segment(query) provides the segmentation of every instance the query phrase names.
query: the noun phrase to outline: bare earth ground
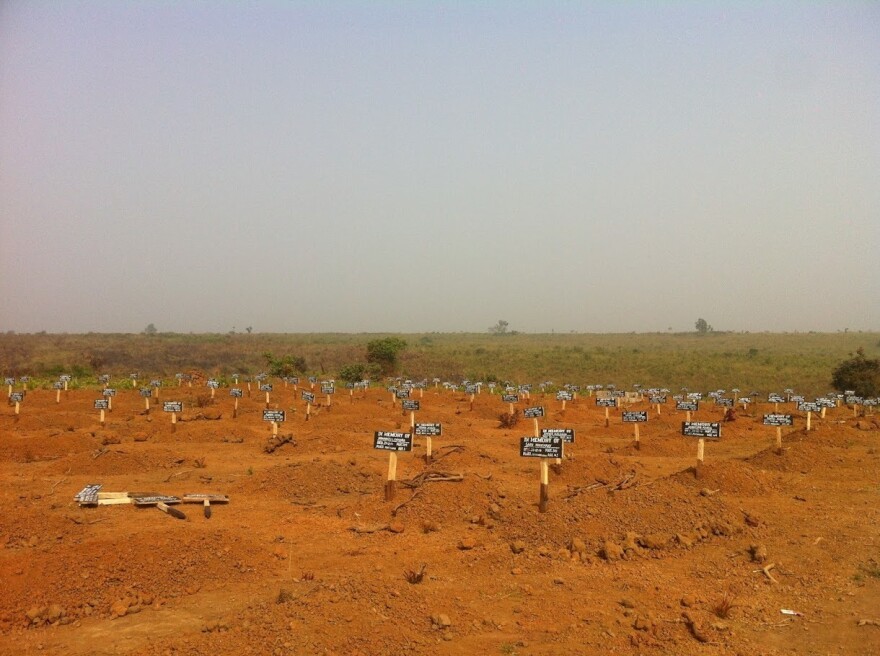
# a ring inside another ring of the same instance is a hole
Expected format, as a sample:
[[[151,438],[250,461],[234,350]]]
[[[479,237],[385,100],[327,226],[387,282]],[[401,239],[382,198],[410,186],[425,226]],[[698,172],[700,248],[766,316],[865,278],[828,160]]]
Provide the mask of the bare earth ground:
[[[280,432],[295,439],[266,454],[269,425],[262,421],[263,395],[242,398],[239,417],[232,419],[232,399],[221,389],[213,406],[193,407],[204,389],[162,389],[162,400],[181,400],[188,404],[175,434],[161,410],[146,416],[136,390],[120,390],[104,429],[92,407],[97,391],[68,392],[57,405],[54,391],[30,391],[17,423],[6,406],[0,420],[0,654],[573,654],[880,654],[880,433],[876,417],[854,417],[851,408],[834,409],[807,434],[802,414],[784,438],[784,454],[774,453],[775,429],[760,424],[767,403],[723,425],[722,440],[706,444],[706,464],[700,480],[692,474],[697,441],[679,436],[683,415],[668,405],[641,427],[641,450],[633,449],[631,428],[613,411],[609,429],[592,399],[583,396],[565,409],[550,395],[519,404],[545,406],[541,427],[572,427],[578,433],[559,472],[550,472],[550,510],[538,513],[539,461],[519,457],[518,439],[534,431],[530,419],[509,430],[497,427],[506,405],[484,390],[470,411],[467,396],[442,390],[426,390],[417,421],[442,423],[444,435],[434,440],[435,462],[426,467],[424,438],[399,459],[397,497],[388,503],[382,495],[389,456],[372,448],[373,431],[407,429],[409,421],[385,390],[337,394],[306,423],[300,395],[278,383],[271,402],[289,412]],[[102,483],[105,491],[149,491],[167,494],[227,493],[232,501],[205,519],[199,506],[180,506],[189,517],[183,522],[152,508],[127,506],[79,507],[72,498],[87,483]],[[422,482],[426,471],[462,474],[464,480]],[[706,403],[694,419],[719,421],[721,411]],[[424,566],[422,583],[408,583],[403,572]]]

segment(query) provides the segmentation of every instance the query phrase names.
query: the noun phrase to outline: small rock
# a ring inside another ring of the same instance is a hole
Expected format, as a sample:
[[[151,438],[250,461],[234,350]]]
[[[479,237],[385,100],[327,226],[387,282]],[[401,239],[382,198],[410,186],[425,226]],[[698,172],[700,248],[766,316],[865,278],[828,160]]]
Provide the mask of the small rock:
[[[633,623],[633,628],[639,631],[650,631],[654,625],[650,618],[639,615]]]
[[[689,595],[684,595],[680,600],[680,604],[682,607],[689,608],[693,607],[695,601],[693,597]]]
[[[565,581],[562,577],[555,577],[552,582],[556,585],[564,585]]]
[[[581,554],[586,553],[587,549],[585,544],[583,540],[575,537],[571,541],[569,545],[570,551]]]
[[[31,623],[36,623],[41,620],[44,615],[48,610],[44,607],[38,607],[36,606],[29,609],[26,613],[27,617]]]
[[[284,560],[287,559],[288,555],[287,549],[281,545],[277,545],[273,551],[273,555],[280,560]]]
[[[628,609],[633,609],[635,608],[635,604],[631,599],[627,598],[623,598],[618,602],[620,606],[621,606]]]
[[[470,550],[474,549],[477,545],[476,540],[472,537],[465,537],[460,540],[458,544],[458,549],[463,550]]]
[[[452,624],[450,617],[446,614],[441,613],[439,614],[432,615],[431,619],[434,626],[441,629],[450,627]]]
[[[511,574],[515,576],[522,575],[523,571],[522,568],[516,567],[511,570]]]
[[[515,554],[519,554],[523,552],[526,548],[526,543],[521,540],[517,540],[510,543],[510,547],[511,551]]]
[[[110,608],[110,612],[111,618],[122,617],[126,615],[128,611],[129,606],[126,600],[118,600],[112,604]]]
[[[54,622],[60,620],[64,616],[65,612],[61,606],[57,604],[52,604],[47,610],[45,617],[50,622]]]
[[[404,532],[405,528],[402,522],[391,522],[388,527],[389,532],[397,534]]]
[[[540,545],[537,550],[538,555],[544,557],[549,557],[553,554],[550,548],[544,545]]]

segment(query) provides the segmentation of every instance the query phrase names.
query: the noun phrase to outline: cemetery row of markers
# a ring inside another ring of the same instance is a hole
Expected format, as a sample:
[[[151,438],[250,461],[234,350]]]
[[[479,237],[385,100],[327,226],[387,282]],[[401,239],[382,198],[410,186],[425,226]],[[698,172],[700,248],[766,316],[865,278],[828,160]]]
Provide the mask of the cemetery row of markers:
[[[422,395],[428,382],[399,381],[387,388],[394,406],[399,399],[403,413],[410,412],[410,432],[375,431],[373,449],[390,452],[385,492],[386,500],[394,499],[398,453],[413,451],[413,435],[425,438],[425,461],[430,464],[432,456],[432,438],[442,436],[441,423],[415,423],[415,412],[420,410],[420,401],[410,398],[415,389]],[[533,435],[520,438],[520,456],[540,459],[539,511],[546,512],[549,502],[549,462],[563,463],[564,445],[575,443],[575,430],[570,428],[540,428],[539,419],[545,417],[544,406],[524,407],[523,417],[534,421]],[[779,413],[779,404],[794,403],[798,410],[806,413],[806,430],[811,430],[811,414],[816,411],[824,417],[826,408],[837,407],[843,402],[857,409],[859,405],[874,407],[878,400],[858,398],[852,391],[831,394],[809,401],[787,389],[782,394],[770,393],[766,402],[774,404],[774,413],[763,415],[763,424],[776,429],[776,449],[782,451],[782,427],[794,425],[794,415]],[[692,421],[692,414],[699,410],[704,394],[683,389],[681,394],[672,395],[676,411],[687,413],[681,427],[681,435],[698,440],[695,473],[698,477],[704,462],[706,440],[720,440],[721,422]],[[659,416],[662,407],[668,405],[669,389],[639,390],[627,393],[610,386],[586,386],[587,395],[595,396],[595,405],[605,410],[605,426],[609,425],[609,410],[646,397]],[[273,436],[278,435],[278,425],[286,421],[286,411],[269,408],[273,384],[266,382],[269,376],[262,374],[255,377],[260,392],[266,394],[262,420],[271,423]],[[734,398],[726,397],[723,389],[705,395],[720,409],[732,409],[737,403],[747,407],[758,398],[757,392],[739,398],[737,389],[733,389]],[[512,415],[521,399],[530,400],[532,385],[506,385],[499,396]],[[98,382],[103,385],[102,398],[94,400],[94,408],[100,412],[100,423],[104,425],[106,411],[112,410],[112,400],[118,390],[107,386],[110,376],[102,376]],[[648,422],[649,412],[623,409],[620,414],[622,422],[634,424],[634,447],[640,448],[640,424]],[[16,419],[27,391],[28,377],[23,377],[18,380],[24,389],[14,392],[15,378],[6,378],[10,404],[14,403]],[[475,395],[481,393],[482,384],[465,381],[462,385],[443,383],[443,388],[468,394],[472,409]],[[555,397],[564,412],[567,402],[576,400],[580,387],[569,385],[556,391]],[[151,380],[149,386],[139,389],[144,400],[146,413],[150,412],[150,398],[158,397],[161,380]],[[177,415],[183,412],[182,401],[163,401],[162,410],[171,415],[172,432],[176,429]],[[304,390],[299,392],[306,405],[305,420],[309,419],[311,406],[316,403],[316,392]],[[335,389],[335,381],[320,381],[321,394],[326,396],[328,408]],[[237,416],[238,400],[244,396],[243,388],[233,387],[228,392],[234,400],[233,418]],[[52,386],[56,391],[56,402],[60,402],[60,392],[67,387],[71,377],[63,376]],[[371,382],[365,380],[348,386],[351,394],[357,389],[367,390]],[[205,381],[212,397],[221,384],[216,379]],[[300,382],[297,377],[283,378],[285,386],[293,385],[295,393]],[[178,386],[192,383],[185,374],[177,374]],[[307,381],[311,391],[320,383],[311,376]],[[490,394],[495,392],[495,384],[488,383]],[[540,385],[541,392],[545,394],[547,385]],[[131,379],[135,388],[137,378],[133,374]],[[245,380],[250,394],[251,380]],[[436,388],[440,379],[434,379]]]

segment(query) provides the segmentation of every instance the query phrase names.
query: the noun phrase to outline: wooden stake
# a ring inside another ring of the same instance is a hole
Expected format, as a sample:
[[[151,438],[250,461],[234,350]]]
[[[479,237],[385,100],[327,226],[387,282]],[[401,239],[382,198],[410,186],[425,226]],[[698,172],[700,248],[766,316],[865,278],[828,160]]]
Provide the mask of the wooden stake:
[[[609,421],[609,407],[605,405],[605,427],[608,428],[610,424]]]
[[[476,395],[472,394],[470,396],[469,407],[470,411],[473,411],[474,397]]]
[[[640,436],[639,423],[634,423],[634,439],[635,443],[634,445],[637,450],[640,449]]]
[[[661,415],[661,406],[658,402],[656,405],[657,416],[660,417]]]
[[[306,421],[309,421],[310,417],[311,409],[311,403],[309,402],[308,401],[307,406],[305,418]]]
[[[539,512],[543,513],[548,511],[549,497],[549,466],[546,458],[542,458],[540,473],[541,478],[539,502]]]
[[[821,408],[820,417],[824,420],[826,416],[826,411],[827,407],[825,406],[824,406]]]
[[[105,410],[101,408],[100,413],[100,424],[102,428],[105,427]]]
[[[387,479],[385,487],[385,501],[392,501],[395,495],[396,481],[397,457],[397,453],[393,451],[389,453],[389,461]]]
[[[60,390],[60,388],[56,390],[56,404],[60,403],[61,388]]]
[[[269,409],[270,401],[270,393],[266,391],[265,404],[266,409]]]
[[[235,397],[234,401],[233,418],[237,418],[238,412],[238,408],[239,402],[238,397]]]
[[[150,414],[150,397],[144,397],[145,406],[145,410],[146,414]]]
[[[176,412],[172,412],[171,415],[172,432],[176,432],[177,426],[177,419]]]
[[[430,464],[432,456],[432,438],[429,434],[426,438],[426,464]]]
[[[278,433],[278,423],[274,421],[271,422],[272,426],[272,433],[273,437],[277,437]]]
[[[215,388],[212,386],[210,389],[211,398],[214,399],[215,397]]]
[[[691,422],[691,411],[689,410],[687,411],[686,412],[686,422]]]
[[[329,411],[329,409],[331,405],[331,395],[329,394],[326,395],[327,401],[327,407]]]
[[[704,455],[705,439],[701,438],[698,439],[697,452],[697,458],[695,470],[695,477],[700,478],[701,472],[704,462]]]
[[[108,411],[112,411],[112,396],[108,396],[107,398],[108,402]]]
[[[812,412],[811,411],[807,411],[806,424],[806,430],[809,431],[811,430],[811,416]]]
[[[783,450],[782,445],[782,430],[781,426],[776,426],[776,448],[778,454],[782,454]]]

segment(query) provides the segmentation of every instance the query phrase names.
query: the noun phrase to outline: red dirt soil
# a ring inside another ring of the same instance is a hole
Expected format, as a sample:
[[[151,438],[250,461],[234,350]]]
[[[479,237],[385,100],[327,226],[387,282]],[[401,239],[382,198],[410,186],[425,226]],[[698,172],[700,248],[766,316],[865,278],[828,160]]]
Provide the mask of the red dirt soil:
[[[137,390],[120,390],[103,429],[92,406],[96,390],[67,391],[56,405],[54,390],[29,391],[17,423],[9,406],[0,417],[0,581],[0,654],[129,654],[143,656],[217,654],[737,654],[880,654],[880,431],[875,417],[855,417],[849,408],[832,409],[806,433],[804,417],[792,409],[796,423],[777,455],[774,428],[762,426],[761,414],[774,409],[762,403],[723,425],[721,441],[707,441],[705,465],[695,478],[696,440],[679,435],[684,413],[637,403],[630,409],[651,411],[637,450],[616,409],[606,429],[603,409],[584,396],[566,405],[538,394],[518,406],[543,405],[548,413],[539,426],[576,429],[562,466],[551,471],[549,512],[538,512],[539,461],[519,456],[519,439],[535,430],[530,419],[511,429],[499,428],[498,416],[508,408],[496,394],[480,393],[470,411],[467,396],[441,389],[426,389],[416,421],[443,423],[443,436],[433,439],[434,461],[425,465],[425,438],[416,437],[414,451],[399,455],[397,497],[384,501],[388,454],[372,448],[374,430],[408,430],[410,419],[383,389],[336,393],[331,407],[315,407],[308,422],[299,393],[278,383],[270,401],[288,414],[279,432],[294,439],[266,453],[271,424],[262,421],[263,395],[244,396],[236,419],[226,389],[208,407],[194,407],[203,389],[163,388],[161,398],[186,404],[176,431],[160,409],[147,416]],[[89,483],[103,483],[103,491],[229,494],[230,504],[216,505],[209,520],[198,505],[181,505],[185,522],[154,509],[123,505],[81,509],[72,497]],[[693,419],[720,422],[722,410],[706,403]],[[410,584],[403,574],[424,567],[423,581]],[[442,474],[462,480],[426,481],[425,472]]]

